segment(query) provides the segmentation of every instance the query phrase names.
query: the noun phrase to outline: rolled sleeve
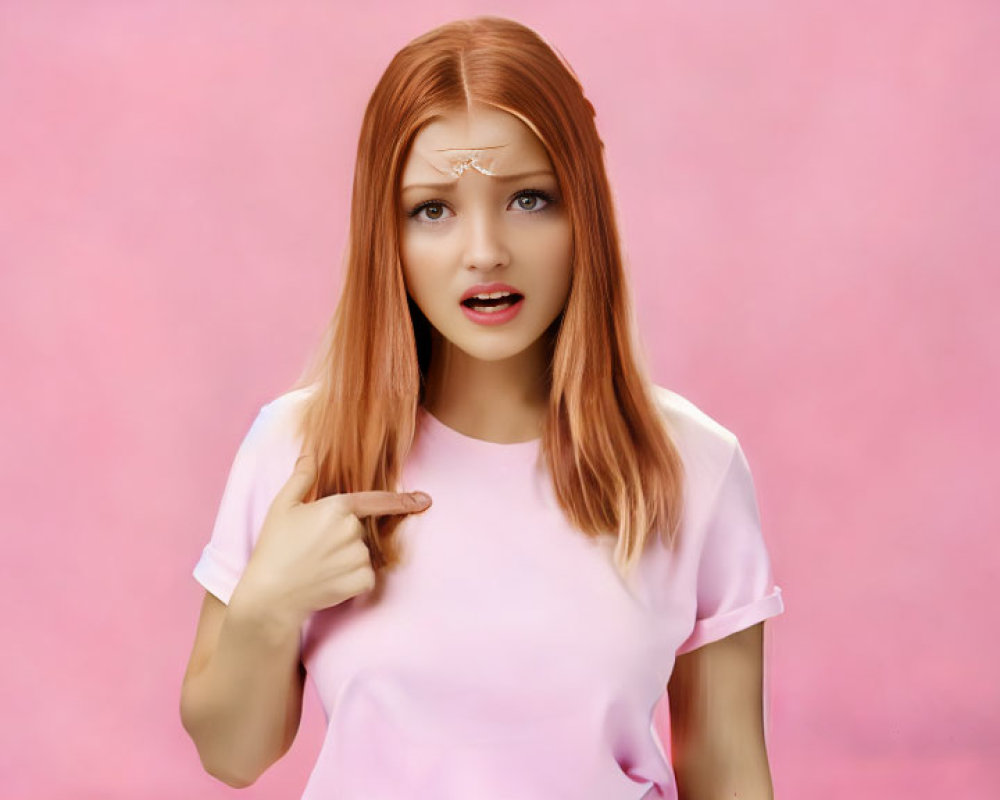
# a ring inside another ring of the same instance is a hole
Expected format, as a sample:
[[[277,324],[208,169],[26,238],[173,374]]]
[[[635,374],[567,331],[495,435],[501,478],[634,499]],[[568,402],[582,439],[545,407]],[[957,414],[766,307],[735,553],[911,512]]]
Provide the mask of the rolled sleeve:
[[[705,531],[697,570],[697,610],[693,630],[677,650],[678,655],[723,638],[783,612],[784,607],[781,589],[774,581],[768,552],[762,532],[754,484],[747,460],[739,442],[735,441],[731,459],[721,483]]]
[[[255,502],[255,494],[258,490],[263,445],[263,432],[268,409],[266,405],[258,413],[239,447],[230,470],[209,542],[204,548],[193,572],[195,579],[208,591],[227,604],[248,563],[257,533],[263,520],[259,518],[259,504]]]

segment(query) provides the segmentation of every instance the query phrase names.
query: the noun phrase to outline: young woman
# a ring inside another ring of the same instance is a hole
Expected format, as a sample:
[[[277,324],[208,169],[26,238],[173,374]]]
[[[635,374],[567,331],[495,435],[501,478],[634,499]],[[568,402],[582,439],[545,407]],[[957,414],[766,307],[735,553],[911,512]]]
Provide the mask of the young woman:
[[[618,237],[594,112],[570,69],[536,33],[507,19],[480,18],[448,24],[411,42],[391,60],[366,109],[357,156],[345,285],[320,358],[299,384],[262,408],[236,455],[212,535],[193,574],[207,590],[181,697],[182,718],[207,771],[234,787],[250,784],[289,749],[298,728],[306,673],[315,681],[329,728],[303,798],[477,800],[772,797],[762,713],[762,621],[784,610],[760,529],[751,474],[736,436],[676,393],[648,381],[638,363]],[[662,743],[651,723],[655,706],[669,700],[671,741]]]

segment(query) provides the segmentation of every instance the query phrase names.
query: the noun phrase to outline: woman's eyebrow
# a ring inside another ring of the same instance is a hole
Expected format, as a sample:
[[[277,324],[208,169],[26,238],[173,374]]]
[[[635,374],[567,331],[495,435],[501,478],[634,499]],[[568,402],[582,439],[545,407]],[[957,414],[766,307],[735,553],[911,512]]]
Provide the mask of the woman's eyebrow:
[[[497,175],[493,176],[497,181],[504,182],[511,182],[545,175],[550,176],[554,176],[552,170],[544,169],[509,175]],[[414,189],[441,189],[447,187],[451,187],[457,184],[458,178],[452,180],[432,183],[408,184],[402,188],[402,192]]]

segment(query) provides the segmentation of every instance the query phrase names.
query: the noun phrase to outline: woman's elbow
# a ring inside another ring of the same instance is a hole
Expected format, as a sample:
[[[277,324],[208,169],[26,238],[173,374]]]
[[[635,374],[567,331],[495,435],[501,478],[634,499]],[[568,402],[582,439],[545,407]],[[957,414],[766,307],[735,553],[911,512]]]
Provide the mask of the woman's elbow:
[[[254,784],[263,772],[245,767],[247,766],[233,763],[232,759],[220,758],[217,748],[200,747],[196,741],[199,758],[205,772],[220,781],[233,788],[245,788]]]
[[[255,783],[259,775],[249,776],[239,775],[220,769],[213,769],[203,761],[202,763],[205,771],[213,777],[233,788],[247,788]]]
[[[181,724],[194,744],[200,761],[205,772],[220,781],[234,788],[245,788],[253,785],[263,772],[257,770],[249,769],[244,765],[235,764],[223,743],[217,741],[206,723],[204,715],[183,695],[180,706]]]

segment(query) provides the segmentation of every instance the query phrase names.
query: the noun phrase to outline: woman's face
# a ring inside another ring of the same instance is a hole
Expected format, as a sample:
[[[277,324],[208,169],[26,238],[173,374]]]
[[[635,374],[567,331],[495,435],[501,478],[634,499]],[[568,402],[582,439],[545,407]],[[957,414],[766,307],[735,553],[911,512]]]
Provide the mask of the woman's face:
[[[454,111],[433,119],[418,132],[403,169],[400,198],[401,257],[407,292],[435,329],[448,342],[473,358],[491,361],[514,357],[534,345],[563,309],[571,282],[572,233],[551,162],[541,142],[519,118],[489,106],[473,106],[472,111]],[[461,301],[470,293],[509,291],[511,297]]]

